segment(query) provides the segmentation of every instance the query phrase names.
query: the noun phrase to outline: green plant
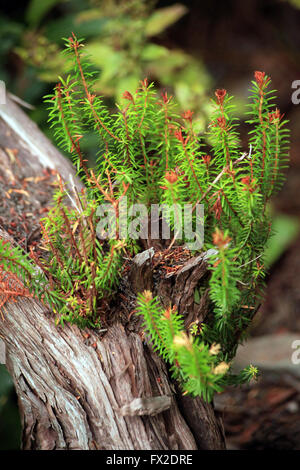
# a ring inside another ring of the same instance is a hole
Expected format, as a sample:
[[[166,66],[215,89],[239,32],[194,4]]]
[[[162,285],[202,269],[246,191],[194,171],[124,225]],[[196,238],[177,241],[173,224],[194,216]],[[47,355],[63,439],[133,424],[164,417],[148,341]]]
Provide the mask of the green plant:
[[[53,94],[46,99],[49,106],[49,120],[60,145],[70,153],[87,190],[72,197],[59,180],[53,208],[42,222],[42,247],[47,254],[42,257],[31,251],[33,261],[24,257],[19,250],[0,245],[3,268],[17,273],[20,267],[27,287],[36,295],[51,306],[60,322],[69,321],[82,326],[97,326],[117,288],[125,253],[128,258],[142,247],[138,240],[132,240],[129,235],[120,238],[118,230],[113,231],[114,237],[102,239],[96,231],[97,207],[104,203],[110,204],[116,229],[120,225],[120,204],[126,196],[128,204],[142,203],[150,210],[152,204],[166,203],[195,206],[200,202],[204,204],[205,242],[203,249],[213,248],[213,254],[208,261],[211,274],[206,282],[210,292],[210,314],[200,329],[193,326],[189,332],[184,331],[182,315],[171,308],[163,309],[149,291],[139,295],[137,313],[141,314],[154,346],[171,366],[175,377],[179,379],[185,391],[208,399],[226,383],[240,383],[254,376],[257,371],[251,366],[235,376],[228,372],[231,361],[260,301],[264,275],[263,255],[271,230],[268,202],[273,194],[281,188],[287,158],[288,132],[279,110],[273,106],[274,92],[269,90],[271,79],[262,72],[255,72],[247,115],[249,127],[249,151],[242,153],[237,121],[233,116],[232,99],[225,90],[216,90],[213,110],[207,136],[199,136],[195,131],[192,111],[186,111],[180,118],[172,99],[165,93],[158,97],[151,83],[144,79],[135,94],[125,91],[117,113],[111,116],[100,97],[93,93],[92,87],[96,77],[85,54],[82,42],[73,35],[66,42],[66,54],[74,59],[72,71],[65,79],[61,78]],[[88,167],[81,146],[85,134],[93,130],[98,141],[97,165],[94,169]],[[187,240],[183,237],[175,240],[177,214],[169,218],[174,237],[171,244],[183,245]],[[40,272],[34,273],[34,265],[39,266]],[[209,151],[205,139],[210,143]]]
[[[214,393],[222,391],[224,385],[242,384],[257,376],[257,369],[251,365],[240,372],[239,375],[225,375],[230,367],[229,364],[222,360],[221,346],[215,343],[209,344],[193,334],[187,335],[184,326],[182,315],[179,315],[175,308],[171,309],[171,307],[164,310],[161,308],[157,299],[153,299],[151,292],[146,291],[138,296],[138,311],[144,318],[144,325],[150,334],[153,342],[154,349],[170,364],[173,377],[179,381],[185,393],[189,393],[195,396],[200,396],[208,401],[212,399]]]

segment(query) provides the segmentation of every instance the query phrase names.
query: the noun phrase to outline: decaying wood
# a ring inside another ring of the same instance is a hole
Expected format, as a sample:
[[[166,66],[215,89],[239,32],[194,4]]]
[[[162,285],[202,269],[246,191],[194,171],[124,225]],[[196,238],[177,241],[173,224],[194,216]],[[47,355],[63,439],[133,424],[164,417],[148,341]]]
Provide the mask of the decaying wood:
[[[224,449],[224,438],[222,426],[211,404],[182,395],[170,378],[166,365],[152,350],[146,339],[140,334],[138,322],[134,323],[121,321],[122,313],[109,325],[105,333],[95,330],[80,330],[75,326],[55,327],[52,313],[36,299],[22,298],[15,303],[5,304],[5,320],[0,322],[0,337],[4,339],[6,350],[6,365],[13,378],[17,392],[23,429],[22,449]],[[80,185],[70,164],[37,129],[20,109],[7,98],[7,105],[0,105],[0,176],[8,188],[12,181],[40,175],[46,167],[59,172],[66,181],[70,181],[71,174],[76,185]],[[207,274],[204,256],[186,261],[178,272],[160,276],[153,262],[153,251],[141,254],[133,263],[123,288],[133,303],[137,292],[149,287],[159,295],[163,304],[176,304],[180,311],[185,312],[188,324],[195,318],[205,318],[205,297],[201,304],[194,304],[194,288]],[[26,190],[28,194],[26,208],[40,211],[45,202],[37,201],[37,193],[28,186]],[[9,213],[7,219],[0,221],[0,237],[10,237],[2,228],[8,227]],[[22,238],[20,234],[13,237],[17,243]],[[48,189],[48,202],[52,195]]]
[[[164,395],[160,395],[155,397],[135,398],[132,402],[121,407],[119,410],[122,416],[127,416],[146,415],[153,416],[163,412],[164,411],[170,409],[172,402],[171,397]]]
[[[7,96],[6,104],[0,104],[0,122],[1,150],[6,154],[8,149],[18,148],[18,158],[26,168],[27,176],[40,175],[41,168],[48,168],[57,170],[65,181],[70,182],[70,176],[75,174],[72,166],[69,161],[63,158],[61,154],[39,130],[36,124],[28,118],[26,114]],[[77,185],[80,186],[80,183],[77,179]]]

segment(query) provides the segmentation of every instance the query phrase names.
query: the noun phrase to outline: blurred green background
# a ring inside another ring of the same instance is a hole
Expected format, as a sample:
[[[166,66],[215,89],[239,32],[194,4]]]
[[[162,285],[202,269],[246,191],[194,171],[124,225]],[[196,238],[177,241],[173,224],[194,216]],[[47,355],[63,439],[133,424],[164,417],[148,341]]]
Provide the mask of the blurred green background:
[[[52,135],[47,125],[47,112],[42,97],[51,91],[58,75],[63,75],[69,66],[60,52],[63,45],[62,37],[69,37],[73,31],[77,36],[86,38],[85,50],[100,73],[95,90],[104,97],[108,105],[113,109],[123,90],[134,91],[137,87],[138,81],[146,77],[155,83],[158,88],[176,96],[181,110],[192,109],[198,122],[198,130],[202,131],[206,124],[210,106],[209,98],[216,87],[227,88],[236,97],[237,115],[242,115],[247,98],[247,91],[255,70],[263,70],[272,77],[274,88],[279,90],[278,104],[289,120],[292,133],[291,152],[291,167],[288,173],[288,182],[273,206],[276,234],[268,249],[267,259],[272,273],[286,252],[298,248],[300,203],[296,197],[300,188],[299,127],[300,121],[299,110],[291,101],[291,83],[300,77],[300,0],[230,0],[223,2],[216,0],[205,1],[108,0],[30,0],[21,2],[1,2],[0,13],[0,79],[6,81],[9,91],[33,106],[27,113],[52,140]],[[20,426],[16,405],[16,399],[10,378],[4,366],[0,366],[0,449],[19,448]],[[86,140],[86,150],[92,159],[95,152],[95,143],[91,137]],[[245,139],[246,133],[242,124],[242,134]]]

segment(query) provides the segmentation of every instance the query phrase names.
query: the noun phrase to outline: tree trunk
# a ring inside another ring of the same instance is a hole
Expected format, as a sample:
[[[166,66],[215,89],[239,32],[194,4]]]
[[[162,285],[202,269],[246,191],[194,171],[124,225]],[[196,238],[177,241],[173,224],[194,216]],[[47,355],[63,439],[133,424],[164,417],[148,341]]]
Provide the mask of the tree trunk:
[[[6,365],[15,383],[23,429],[22,449],[152,449],[159,450],[172,449],[221,449],[225,448],[222,424],[211,404],[183,395],[172,381],[165,364],[152,350],[141,330],[140,320],[132,314],[137,292],[149,287],[159,297],[164,305],[175,304],[181,312],[186,312],[186,324],[205,318],[207,292],[202,298],[200,304],[194,304],[194,290],[198,282],[207,273],[204,255],[191,259],[184,258],[184,252],[180,253],[183,267],[163,271],[153,247],[136,256],[120,286],[120,299],[109,313],[105,330],[81,330],[75,326],[55,327],[53,314],[42,304],[35,299],[22,297],[16,302],[7,302],[3,310],[4,320],[0,322],[0,335],[6,347]],[[80,185],[69,162],[51,144],[8,96],[7,103],[0,106],[0,201],[0,236],[20,244],[25,251],[37,236],[39,218],[51,200],[51,183],[55,169],[68,183],[72,174],[75,185]]]

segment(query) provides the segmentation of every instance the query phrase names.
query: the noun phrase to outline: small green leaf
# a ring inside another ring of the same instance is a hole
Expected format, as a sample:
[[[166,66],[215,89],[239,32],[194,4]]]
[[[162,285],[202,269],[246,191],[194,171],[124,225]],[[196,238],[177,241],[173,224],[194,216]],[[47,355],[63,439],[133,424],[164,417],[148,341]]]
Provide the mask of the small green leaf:
[[[198,289],[196,288],[194,292],[194,301],[196,304],[200,304],[200,294]]]
[[[158,9],[150,16],[147,23],[145,32],[147,36],[154,36],[162,32],[177,21],[184,15],[187,13],[188,9],[184,5],[180,4],[176,4],[171,6]]]
[[[27,9],[26,14],[26,19],[28,23],[32,26],[37,26],[49,11],[57,4],[61,2],[61,0],[31,0]]]
[[[168,49],[162,46],[154,44],[146,44],[143,50],[140,58],[146,61],[151,61],[163,58],[168,56],[169,52]]]
[[[272,228],[274,232],[274,235],[270,237],[267,247],[265,251],[264,261],[266,267],[269,267],[277,261],[284,252],[291,244],[295,239],[299,233],[300,227],[300,223],[298,218],[286,215],[281,214],[276,216],[275,216],[272,224]]]

